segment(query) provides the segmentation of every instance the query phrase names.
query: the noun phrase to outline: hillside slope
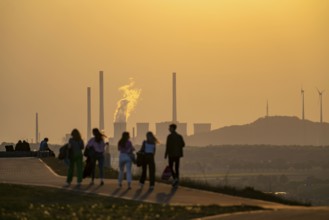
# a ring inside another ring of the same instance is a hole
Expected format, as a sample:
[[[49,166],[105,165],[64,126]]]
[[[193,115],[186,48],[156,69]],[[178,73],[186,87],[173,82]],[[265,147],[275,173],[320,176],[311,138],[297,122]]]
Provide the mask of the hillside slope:
[[[302,120],[296,117],[284,116],[274,116],[268,117],[260,118],[250,124],[230,126],[212,130],[211,132],[192,135],[185,138],[188,145],[199,146],[231,144],[258,144],[281,145],[329,145],[329,123],[324,123],[314,122],[307,120]]]

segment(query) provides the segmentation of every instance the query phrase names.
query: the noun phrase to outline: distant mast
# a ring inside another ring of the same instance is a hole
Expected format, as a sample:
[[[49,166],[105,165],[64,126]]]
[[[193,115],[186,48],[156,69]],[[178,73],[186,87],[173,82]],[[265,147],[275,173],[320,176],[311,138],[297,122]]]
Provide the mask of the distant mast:
[[[35,132],[36,143],[39,143],[39,136],[38,121],[38,113],[36,113],[36,134]]]
[[[268,101],[267,99],[266,112],[266,117],[269,117],[269,108]]]
[[[304,101],[304,91],[302,87],[301,91],[302,99],[302,120],[305,120],[305,116]]]

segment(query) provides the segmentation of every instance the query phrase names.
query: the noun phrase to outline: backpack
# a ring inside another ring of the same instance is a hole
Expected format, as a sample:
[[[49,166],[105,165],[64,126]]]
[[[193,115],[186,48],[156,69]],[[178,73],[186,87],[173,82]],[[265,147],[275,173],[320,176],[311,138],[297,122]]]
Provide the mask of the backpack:
[[[143,165],[144,161],[144,157],[145,153],[141,151],[140,151],[136,153],[136,165],[139,167]]]
[[[61,160],[66,159],[64,158],[68,158],[69,154],[68,149],[68,144],[66,144],[60,148],[59,151],[58,159]]]
[[[169,180],[169,179],[172,175],[171,170],[168,164],[163,171],[161,177],[162,180]]]

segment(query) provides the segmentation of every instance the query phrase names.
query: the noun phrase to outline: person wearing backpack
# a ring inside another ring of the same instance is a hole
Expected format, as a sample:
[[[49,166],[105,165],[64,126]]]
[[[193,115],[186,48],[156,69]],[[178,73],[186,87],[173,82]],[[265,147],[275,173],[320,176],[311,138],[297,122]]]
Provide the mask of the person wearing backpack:
[[[155,178],[155,160],[154,160],[156,149],[156,145],[158,141],[152,132],[147,132],[146,136],[146,140],[142,142],[141,152],[143,152],[144,153],[143,158],[142,169],[142,173],[140,179],[140,187],[142,188],[144,184],[147,174],[147,167],[149,170],[150,190],[154,190]]]

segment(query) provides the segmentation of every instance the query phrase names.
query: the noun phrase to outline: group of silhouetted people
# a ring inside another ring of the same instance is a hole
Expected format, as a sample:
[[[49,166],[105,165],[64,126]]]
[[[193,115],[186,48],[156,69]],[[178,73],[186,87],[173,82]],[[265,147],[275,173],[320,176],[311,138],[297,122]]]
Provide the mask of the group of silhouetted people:
[[[98,162],[100,185],[104,185],[104,162],[105,158],[104,154],[107,143],[104,140],[106,136],[100,132],[97,128],[92,129],[93,136],[85,146],[79,131],[77,129],[73,129],[67,146],[69,165],[66,182],[67,187],[71,184],[75,166],[77,170],[77,186],[80,186],[83,178],[89,176],[91,177],[90,185],[94,184],[96,164]],[[183,137],[176,132],[177,125],[172,123],[169,127],[170,133],[167,138],[164,158],[168,159],[168,163],[173,179],[172,186],[177,187],[179,183],[179,176],[180,158],[183,157],[183,148],[185,144]],[[154,190],[155,180],[155,160],[156,146],[159,142],[152,132],[147,132],[146,137],[142,144],[141,148],[138,153],[143,156],[141,165],[142,171],[139,182],[141,189],[144,185],[147,174],[147,169],[149,172],[150,190]],[[128,185],[128,189],[131,189],[132,175],[131,168],[136,159],[134,154],[135,149],[130,139],[129,132],[123,132],[121,138],[118,142],[119,160],[119,164],[118,187],[122,187],[124,177],[124,173],[126,170],[126,178]],[[83,170],[83,156],[87,157],[85,168]]]
[[[19,140],[15,146],[15,151],[31,151],[30,146],[30,145],[27,141],[23,140],[24,141]]]
[[[100,180],[101,180],[100,184],[103,185],[104,183],[103,176],[104,156],[105,148],[106,144],[104,140],[105,135],[100,132],[98,128],[93,128],[93,135],[94,137],[90,139],[85,148],[85,146],[80,133],[77,129],[73,129],[71,133],[71,138],[70,138],[67,146],[69,165],[66,182],[67,187],[71,184],[73,177],[74,169],[76,166],[77,172],[77,185],[80,187],[83,177],[91,176],[91,183],[89,184],[94,184],[95,173],[96,163],[98,161]],[[83,170],[83,154],[87,157],[85,170]]]

